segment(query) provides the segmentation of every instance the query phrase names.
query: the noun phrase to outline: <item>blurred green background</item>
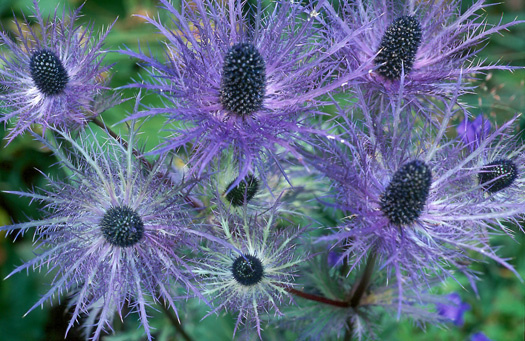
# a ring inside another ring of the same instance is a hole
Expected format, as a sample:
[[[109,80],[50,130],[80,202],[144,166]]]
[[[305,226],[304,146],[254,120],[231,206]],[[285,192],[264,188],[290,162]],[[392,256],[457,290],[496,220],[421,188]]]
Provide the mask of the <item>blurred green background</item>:
[[[463,279],[458,283],[450,281],[440,290],[445,294],[456,290],[473,308],[465,314],[465,325],[459,328],[450,324],[448,330],[429,325],[424,332],[407,320],[397,321],[392,316],[384,316],[379,334],[382,340],[467,340],[473,333],[481,331],[494,340],[523,340],[525,331],[525,285],[506,270],[493,262],[476,265],[475,269],[480,272],[479,298],[470,290],[461,289],[461,284],[469,288]],[[44,273],[30,272],[17,274],[6,280],[0,280],[0,340],[63,340],[68,318],[63,299],[55,298],[53,305],[47,304],[22,318],[27,309],[48,289],[49,276]],[[98,30],[104,29],[119,17],[106,40],[105,49],[114,50],[126,48],[137,50],[138,40],[157,54],[161,53],[161,37],[142,19],[131,14],[157,15],[157,1],[135,0],[87,0],[82,11],[81,23],[93,22]],[[57,174],[53,156],[26,134],[0,150],[0,190],[25,190],[46,185],[37,168],[45,173]],[[494,122],[504,122],[515,113],[525,111],[525,70],[512,72],[494,72],[479,80],[477,93],[463,97],[465,101],[473,106],[473,114],[484,113]],[[187,332],[197,340],[231,340],[233,321],[230,315],[199,320],[207,310],[190,301],[182,310],[181,318]],[[501,36],[494,36],[479,56],[488,63],[495,62],[517,66],[525,66],[525,25],[520,25]],[[28,235],[16,239],[11,235],[0,239],[0,277],[4,278],[17,265],[33,257],[32,236]],[[0,225],[37,219],[43,215],[36,203],[30,205],[28,200],[0,192]],[[117,87],[127,84],[132,79],[138,80],[142,71],[135,61],[117,53],[110,53],[106,58],[107,63],[113,63],[111,86]],[[525,236],[517,230],[515,242],[507,237],[494,238],[493,244],[501,246],[501,256],[510,258],[520,273],[525,277]],[[487,9],[488,22],[509,21],[515,18],[525,20],[525,0],[510,0]],[[32,0],[0,0],[0,21],[7,32],[14,30],[13,16],[29,15]],[[110,124],[118,123],[131,111],[137,90],[125,90],[124,97],[133,99],[105,113],[102,118]],[[114,340],[143,339],[134,316],[130,316],[123,325],[116,320],[115,329],[126,333],[121,336],[110,337]],[[165,316],[152,311],[157,329],[156,337],[165,340],[178,339],[178,335]],[[68,1],[40,0],[41,11],[47,16],[57,9],[60,14],[64,8],[76,8],[84,2],[74,0]],[[148,121],[143,130],[148,138],[146,149],[156,145],[166,134],[157,132],[164,122],[161,118]],[[74,329],[68,336],[68,340],[82,339],[80,329]],[[265,335],[265,340],[281,339],[271,328]],[[160,104],[158,97],[147,95],[145,103]],[[0,127],[0,137],[5,135],[4,127]],[[115,129],[125,129],[121,123]],[[463,6],[468,6],[471,2],[466,0]],[[521,129],[525,126],[522,118]],[[293,334],[287,338],[294,340]],[[161,19],[167,14],[161,13]]]

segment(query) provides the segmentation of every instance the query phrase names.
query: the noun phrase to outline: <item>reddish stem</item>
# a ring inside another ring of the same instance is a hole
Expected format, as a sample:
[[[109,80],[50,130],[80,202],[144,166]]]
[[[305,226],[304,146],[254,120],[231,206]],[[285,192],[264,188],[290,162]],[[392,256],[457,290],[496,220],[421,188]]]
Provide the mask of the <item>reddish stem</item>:
[[[293,288],[288,286],[283,285],[282,288],[286,290],[288,292],[299,297],[310,300],[325,304],[334,306],[342,308],[347,308],[351,305],[347,302],[334,300],[330,299],[320,296],[304,292]]]

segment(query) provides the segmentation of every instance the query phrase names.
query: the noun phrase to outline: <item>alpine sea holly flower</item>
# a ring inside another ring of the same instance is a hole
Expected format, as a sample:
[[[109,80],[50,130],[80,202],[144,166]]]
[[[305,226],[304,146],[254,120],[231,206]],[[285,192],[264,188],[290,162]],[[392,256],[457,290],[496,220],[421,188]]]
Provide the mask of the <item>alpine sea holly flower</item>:
[[[460,296],[456,293],[452,293],[446,296],[447,303],[440,303],[436,304],[438,314],[448,319],[453,322],[457,326],[462,326],[464,323],[463,316],[466,311],[470,310],[470,305],[462,301]]]
[[[488,24],[480,13],[487,7],[492,6],[484,0],[476,0],[465,12],[461,12],[461,0],[415,1],[367,0],[342,1],[337,12],[328,1],[324,3],[328,16],[326,24],[330,27],[334,41],[342,41],[349,34],[363,27],[368,27],[337,52],[344,62],[341,66],[341,75],[348,70],[354,70],[365,65],[370,72],[362,77],[362,86],[373,96],[396,98],[402,91],[404,99],[412,99],[416,98],[420,101],[430,97],[446,98],[454,90],[458,79],[463,76],[462,91],[467,90],[472,87],[469,83],[477,74],[495,69],[510,69],[509,67],[494,64],[486,65],[476,59],[477,53],[492,34],[499,33],[518,23],[518,20],[507,23]]]
[[[29,129],[32,124],[40,124],[45,128],[49,126],[72,128],[78,128],[107,108],[117,102],[117,99],[104,93],[105,85],[104,73],[110,68],[101,64],[105,52],[101,50],[103,41],[110,29],[97,38],[93,25],[83,27],[76,24],[82,6],[70,14],[66,12],[59,18],[56,13],[48,20],[44,19],[38,7],[38,2],[34,0],[34,15],[36,19],[36,25],[32,26],[27,20],[23,23],[16,22],[16,40],[12,40],[6,32],[0,32],[0,43],[6,47],[6,51],[0,57],[3,64],[0,69],[0,86],[4,88],[0,97],[5,114],[0,118],[0,123],[16,119],[16,124],[8,136],[9,140]]]
[[[257,2],[254,25],[250,24],[242,10],[243,1],[232,0],[224,3],[209,0],[183,1],[181,13],[167,0],[162,0],[163,8],[173,17],[169,23],[163,23],[154,18],[144,17],[146,21],[155,26],[167,41],[165,48],[166,62],[160,61],[141,52],[123,51],[123,53],[143,61],[152,77],[132,86],[142,87],[159,93],[165,98],[166,108],[149,108],[129,118],[162,114],[167,114],[171,122],[176,122],[178,128],[172,128],[173,137],[158,147],[156,152],[163,152],[192,144],[191,166],[194,171],[201,173],[212,160],[217,160],[227,152],[233,152],[240,169],[236,183],[247,176],[250,169],[259,168],[266,158],[273,160],[277,154],[283,151],[297,155],[294,143],[307,141],[309,134],[316,131],[308,122],[321,102],[318,97],[352,80],[361,70],[347,75],[328,84],[335,63],[329,57],[337,48],[329,48],[319,28],[314,27],[315,8],[309,13],[300,3],[287,1],[276,2],[270,10],[263,12],[261,1]],[[180,128],[180,121],[185,125]]]
[[[439,114],[443,118],[439,126],[430,125],[411,115],[403,115],[405,110],[411,110],[409,106],[399,107],[400,112],[384,112],[368,118],[365,110],[365,124],[352,122],[348,112],[342,112],[340,117],[346,120],[340,126],[341,133],[318,144],[319,155],[313,157],[304,152],[305,158],[311,158],[311,164],[331,179],[334,192],[334,206],[341,209],[346,217],[334,230],[332,234],[320,238],[344,250],[340,261],[347,259],[351,271],[362,264],[369,254],[377,255],[377,266],[396,276],[402,292],[402,284],[418,285],[421,281],[426,282],[431,274],[444,278],[451,276],[458,270],[466,274],[473,286],[476,277],[467,267],[472,261],[469,250],[493,259],[517,274],[511,265],[497,255],[489,243],[486,231],[499,232],[492,225],[501,225],[505,222],[515,221],[525,214],[525,202],[522,195],[512,200],[504,201],[485,195],[483,188],[500,181],[499,187],[505,187],[515,175],[514,169],[507,167],[493,167],[499,175],[481,177],[482,184],[477,183],[482,169],[487,173],[485,166],[473,164],[485,153],[495,153],[494,142],[506,138],[505,130],[512,122],[508,123],[485,138],[472,153],[461,140],[447,140],[445,133],[452,117],[462,110],[455,106],[458,97],[452,97]],[[393,117],[409,117],[413,122],[401,121],[403,126],[384,129]],[[357,100],[368,100],[362,97]]]
[[[512,222],[521,227],[518,221],[524,212],[525,202],[523,195],[525,180],[525,171],[523,167],[525,163],[525,147],[519,137],[513,134],[513,127],[520,115],[516,115],[492,133],[485,135],[483,139],[475,144],[470,144],[468,150],[464,150],[465,168],[469,169],[470,178],[465,183],[465,190],[469,190],[470,198],[476,202],[484,203],[477,215],[484,216],[490,216],[496,220],[495,224],[487,225],[486,230],[495,232],[495,226],[509,235],[513,234],[504,222]]]
[[[200,297],[199,293],[190,281],[192,276],[185,258],[184,249],[196,247],[197,238],[203,237],[189,215],[189,210],[181,194],[183,185],[170,183],[165,175],[159,172],[163,166],[161,158],[150,170],[134,157],[135,133],[130,134],[127,149],[110,137],[101,145],[92,131],[86,130],[78,141],[66,133],[56,131],[60,138],[56,146],[37,136],[40,141],[54,152],[67,176],[65,180],[48,178],[49,188],[34,193],[10,192],[42,202],[50,213],[46,219],[4,226],[0,230],[27,232],[30,228],[35,227],[36,248],[39,252],[35,258],[16,268],[9,276],[30,268],[40,269],[47,268],[55,273],[50,289],[29,311],[49,300],[54,296],[65,292],[71,294],[71,305],[73,312],[68,327],[68,331],[81,315],[90,311],[90,319],[94,325],[92,339],[97,340],[105,329],[110,328],[116,311],[121,317],[125,304],[137,311],[148,338],[152,339],[146,311],[147,306],[159,300],[163,301],[176,311],[175,302],[170,292],[174,284],[179,284]],[[71,149],[64,149],[65,145],[70,145]]]
[[[276,314],[281,314],[279,306],[284,296],[289,295],[286,289],[293,285],[293,280],[299,263],[307,257],[303,254],[300,259],[295,253],[295,241],[305,229],[296,229],[294,233],[290,233],[284,229],[279,230],[275,225],[275,221],[277,213],[274,206],[269,216],[263,218],[256,215],[247,216],[245,212],[243,217],[232,215],[223,210],[217,215],[221,237],[231,243],[231,247],[211,245],[203,250],[206,255],[206,259],[196,265],[194,272],[202,277],[203,294],[208,297],[216,307],[209,315],[224,309],[238,314],[235,326],[234,335],[238,330],[241,323],[254,326],[260,338],[261,335],[261,314],[271,310]]]
[[[295,205],[296,201],[301,200],[299,206],[305,207],[304,200],[307,190],[306,186],[300,186],[299,183],[310,182],[304,178],[306,174],[304,167],[300,165],[288,166],[286,177],[275,162],[265,162],[262,167],[254,170],[250,168],[247,175],[238,181],[239,169],[232,160],[234,155],[225,156],[220,164],[214,162],[210,167],[210,173],[208,177],[196,185],[197,189],[194,193],[204,204],[207,213],[213,221],[215,213],[219,206],[233,214],[241,214],[245,211],[249,214],[261,215],[274,205],[276,201],[279,201],[289,209]],[[289,184],[290,179],[294,179],[297,184],[293,187]],[[287,200],[278,200],[283,197]]]

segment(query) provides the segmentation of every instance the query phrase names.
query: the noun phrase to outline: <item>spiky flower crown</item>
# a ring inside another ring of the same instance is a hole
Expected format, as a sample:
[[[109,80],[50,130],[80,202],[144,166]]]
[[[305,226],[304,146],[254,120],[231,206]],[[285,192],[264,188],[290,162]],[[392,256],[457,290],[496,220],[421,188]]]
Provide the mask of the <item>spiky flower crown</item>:
[[[225,309],[237,313],[234,335],[242,323],[255,329],[260,337],[262,328],[261,324],[262,314],[272,311],[276,314],[280,314],[279,308],[284,297],[289,295],[288,291],[292,286],[298,264],[304,261],[307,257],[303,253],[300,257],[296,252],[296,239],[304,229],[288,229],[280,232],[275,224],[280,214],[275,205],[268,216],[248,216],[245,210],[243,216],[238,216],[223,209],[216,214],[219,226],[219,235],[222,239],[230,241],[230,245],[214,245],[205,249],[206,259],[198,264],[194,271],[201,276],[203,283],[203,294],[208,297],[216,307],[210,314]]]
[[[0,43],[8,47],[9,51],[0,55],[2,63],[0,85],[4,90],[0,95],[1,107],[6,109],[0,118],[0,122],[16,122],[9,135],[9,141],[36,124],[46,127],[66,127],[73,130],[84,126],[103,111],[119,103],[120,99],[117,93],[112,94],[107,87],[108,81],[106,74],[111,66],[103,64],[105,53],[102,49],[104,38],[109,34],[109,29],[98,37],[92,25],[82,26],[77,23],[82,5],[74,13],[64,9],[64,13],[61,17],[55,12],[54,16],[47,19],[43,17],[35,0],[33,15],[37,23],[32,26],[28,20],[16,24],[16,41],[4,32],[0,32]]]
[[[29,311],[50,299],[58,292],[66,291],[72,294],[71,303],[73,313],[67,329],[72,327],[79,316],[89,310],[97,316],[91,337],[98,340],[107,325],[110,325],[116,312],[120,315],[126,301],[130,308],[136,309],[149,339],[151,335],[145,308],[150,304],[149,297],[165,300],[176,312],[176,303],[170,292],[174,283],[191,291],[196,289],[193,283],[190,267],[184,259],[184,249],[191,250],[196,249],[198,240],[207,235],[199,232],[200,228],[191,221],[191,213],[182,195],[185,184],[171,182],[161,170],[162,160],[148,167],[133,155],[136,141],[133,129],[126,147],[110,137],[101,145],[93,131],[89,130],[80,137],[80,143],[63,131],[52,131],[58,135],[55,144],[35,135],[39,142],[52,150],[69,176],[65,179],[48,179],[49,188],[35,193],[15,192],[10,193],[28,197],[43,203],[49,212],[46,218],[28,223],[17,224],[1,227],[8,231],[22,229],[22,233],[31,227],[37,227],[36,238],[40,252],[33,260],[15,269],[9,276],[30,267],[41,268],[45,267],[56,268],[57,273],[50,289]],[[71,149],[65,149],[64,144],[70,145]],[[196,290],[192,295],[201,295]]]

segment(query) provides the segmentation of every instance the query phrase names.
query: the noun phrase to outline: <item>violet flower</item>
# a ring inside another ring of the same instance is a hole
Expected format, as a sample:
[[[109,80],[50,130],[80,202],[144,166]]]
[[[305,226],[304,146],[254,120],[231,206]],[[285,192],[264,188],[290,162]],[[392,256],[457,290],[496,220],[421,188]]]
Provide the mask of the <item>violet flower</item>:
[[[475,149],[484,138],[490,133],[491,127],[490,121],[484,118],[483,115],[479,115],[471,122],[467,117],[460,123],[456,129],[458,135],[464,143],[468,145],[471,149]]]
[[[470,341],[492,341],[492,340],[488,338],[485,334],[481,332],[477,332],[471,336]]]
[[[174,136],[158,147],[157,152],[165,152],[192,144],[190,164],[195,172],[201,173],[212,160],[219,161],[223,154],[232,152],[239,172],[236,184],[248,174],[249,170],[262,167],[263,159],[273,160],[280,151],[290,152],[300,159],[293,144],[300,141],[308,143],[308,135],[316,130],[309,126],[308,119],[317,112],[318,97],[352,80],[362,69],[348,74],[326,86],[335,63],[329,58],[333,52],[312,19],[319,13],[314,9],[309,12],[299,2],[279,1],[268,11],[261,9],[262,5],[258,0],[254,15],[255,21],[253,28],[242,11],[243,2],[234,0],[223,3],[209,0],[183,1],[181,13],[169,2],[162,0],[162,9],[171,15],[171,20],[163,23],[154,18],[143,17],[146,21],[155,26],[167,41],[165,48],[166,61],[161,61],[142,52],[121,51],[143,62],[152,77],[133,85],[154,91],[165,97],[165,107],[147,109],[129,118],[165,114],[176,127],[168,125]]]
[[[19,230],[22,235],[35,226],[35,246],[38,253],[35,258],[16,268],[9,276],[30,268],[54,272],[50,290],[30,308],[29,312],[58,295],[71,293],[70,305],[73,311],[68,327],[68,332],[82,314],[88,314],[93,324],[87,325],[88,329],[93,329],[91,339],[96,340],[111,326],[116,312],[122,318],[125,304],[137,312],[148,339],[152,339],[148,318],[147,307],[160,300],[176,311],[176,303],[170,292],[176,284],[192,291],[192,296],[202,297],[190,281],[191,271],[185,259],[184,249],[196,247],[197,239],[203,236],[196,225],[191,221],[190,212],[181,194],[182,185],[170,183],[159,171],[164,167],[162,158],[149,170],[133,156],[133,149],[136,145],[135,133],[130,134],[127,149],[110,137],[101,145],[92,131],[86,130],[78,141],[59,131],[61,143],[54,145],[37,136],[43,144],[54,152],[67,176],[64,180],[48,178],[49,188],[34,193],[10,192],[42,202],[50,214],[44,219],[4,226],[0,230],[11,232]],[[64,149],[65,145],[71,145],[71,150]]]
[[[466,311],[470,310],[470,305],[462,301],[460,296],[456,293],[452,293],[446,296],[447,303],[440,303],[436,304],[438,314],[448,319],[453,322],[457,326],[462,326],[464,323],[463,316]]]
[[[116,97],[108,96],[103,92],[106,82],[104,74],[110,67],[102,64],[105,51],[101,50],[103,41],[110,29],[97,38],[92,24],[84,28],[76,23],[82,6],[73,12],[65,12],[61,18],[55,13],[49,20],[44,19],[35,0],[33,13],[36,19],[36,25],[30,25],[27,20],[22,23],[16,22],[16,40],[12,40],[5,32],[0,32],[0,43],[6,46],[8,50],[0,56],[3,65],[0,69],[0,86],[5,89],[0,95],[3,108],[7,109],[5,114],[0,118],[0,123],[16,119],[16,124],[8,136],[9,141],[26,130],[33,124],[40,124],[45,128],[50,126],[72,128],[82,127],[91,119],[118,102]]]

